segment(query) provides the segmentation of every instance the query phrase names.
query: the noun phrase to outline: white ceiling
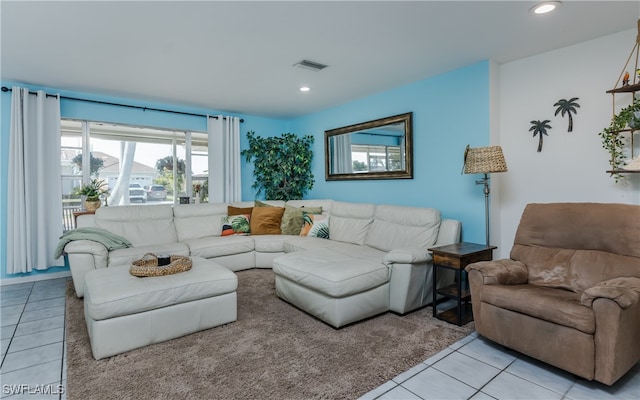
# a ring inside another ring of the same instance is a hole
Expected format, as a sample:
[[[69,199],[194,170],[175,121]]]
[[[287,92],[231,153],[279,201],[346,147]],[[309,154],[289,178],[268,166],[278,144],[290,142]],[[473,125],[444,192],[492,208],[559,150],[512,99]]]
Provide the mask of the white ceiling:
[[[527,11],[537,1],[340,1],[255,2],[181,1],[39,2],[2,0],[0,4],[1,24],[1,80],[96,94],[271,117],[293,117],[310,113],[487,59],[504,63],[609,34],[635,28],[640,11],[640,1],[567,1],[553,14],[535,17]],[[328,64],[328,68],[318,72],[292,67],[302,59]],[[297,89],[304,84],[312,88],[310,92],[302,93]]]

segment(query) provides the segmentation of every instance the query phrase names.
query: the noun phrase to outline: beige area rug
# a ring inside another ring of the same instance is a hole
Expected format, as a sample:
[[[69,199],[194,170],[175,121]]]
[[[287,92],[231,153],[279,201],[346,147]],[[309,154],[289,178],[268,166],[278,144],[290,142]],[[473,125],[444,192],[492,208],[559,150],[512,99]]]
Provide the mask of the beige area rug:
[[[357,398],[424,360],[473,331],[473,323],[458,327],[433,318],[430,306],[403,316],[389,313],[336,330],[278,298],[275,293],[274,275],[271,270],[254,269],[238,272],[238,318],[236,322],[98,361],[93,360],[83,315],[82,300],[76,298],[71,283],[67,289],[66,318],[67,363],[67,399],[347,399]]]

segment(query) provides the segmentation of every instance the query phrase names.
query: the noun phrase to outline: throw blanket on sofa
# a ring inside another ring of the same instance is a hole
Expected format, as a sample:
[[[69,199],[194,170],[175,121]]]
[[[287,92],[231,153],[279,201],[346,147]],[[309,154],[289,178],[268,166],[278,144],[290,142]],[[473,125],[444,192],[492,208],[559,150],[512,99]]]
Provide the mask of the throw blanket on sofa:
[[[90,240],[100,243],[105,246],[108,250],[112,250],[130,247],[132,245],[130,241],[120,236],[103,229],[95,227],[86,227],[66,232],[61,236],[53,257],[58,258],[63,255],[64,247],[70,242],[76,240]]]

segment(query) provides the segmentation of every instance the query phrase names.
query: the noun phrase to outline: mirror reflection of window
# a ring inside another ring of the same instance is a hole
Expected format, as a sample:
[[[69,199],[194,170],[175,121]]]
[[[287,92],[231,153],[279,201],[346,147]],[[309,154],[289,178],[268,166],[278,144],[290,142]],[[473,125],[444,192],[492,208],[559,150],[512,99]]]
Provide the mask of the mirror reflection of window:
[[[411,117],[412,113],[399,115],[331,130],[325,132],[325,156],[326,176],[327,180],[354,179],[379,179],[412,178],[411,151]]]

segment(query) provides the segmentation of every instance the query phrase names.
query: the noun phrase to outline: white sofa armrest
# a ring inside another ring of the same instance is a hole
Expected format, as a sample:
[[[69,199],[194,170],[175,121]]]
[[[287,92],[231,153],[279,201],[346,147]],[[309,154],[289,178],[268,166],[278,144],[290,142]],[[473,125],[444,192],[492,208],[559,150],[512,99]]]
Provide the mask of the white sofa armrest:
[[[70,268],[77,297],[83,297],[84,293],[84,275],[88,272],[95,269],[107,267],[108,251],[106,247],[98,242],[87,240],[77,240],[69,242],[64,249],[66,254]]]
[[[423,248],[413,248],[394,249],[385,254],[384,262],[391,267],[390,292],[390,310],[400,314],[404,314],[433,302],[433,280],[432,254]],[[438,246],[456,243],[460,241],[461,224],[459,220],[443,219],[439,228],[437,240],[434,246]],[[438,274],[438,287],[444,286],[453,282],[453,271],[448,271]]]
[[[421,247],[413,247],[407,248],[394,249],[388,252],[382,261],[386,264],[398,263],[405,264],[410,264],[430,262],[432,261],[432,257],[426,249]]]

